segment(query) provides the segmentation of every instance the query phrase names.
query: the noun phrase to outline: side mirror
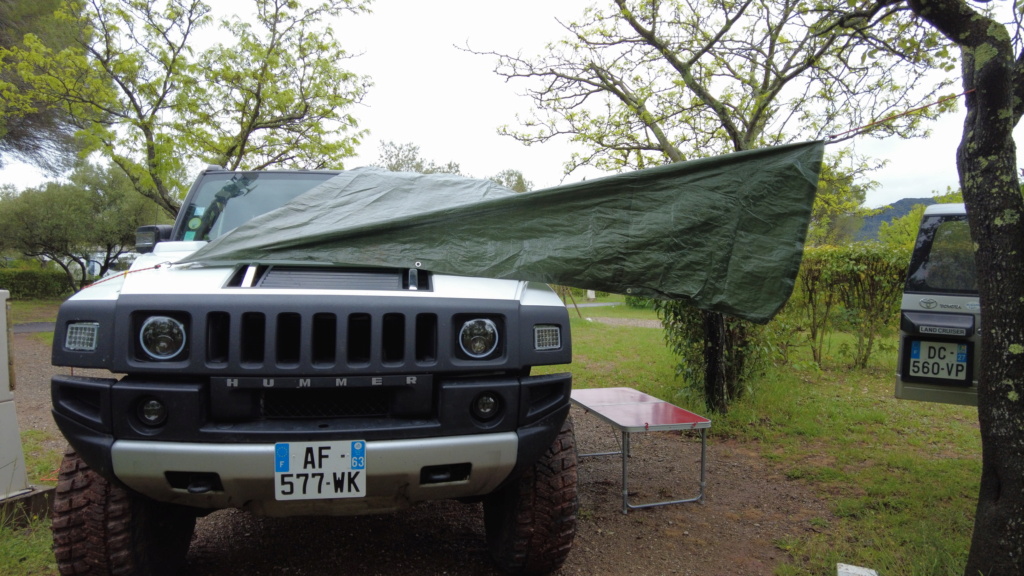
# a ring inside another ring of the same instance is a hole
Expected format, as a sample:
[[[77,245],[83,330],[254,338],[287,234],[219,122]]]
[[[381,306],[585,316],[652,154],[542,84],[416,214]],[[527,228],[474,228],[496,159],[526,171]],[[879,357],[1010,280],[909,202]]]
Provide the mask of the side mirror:
[[[147,225],[137,228],[135,248],[138,253],[142,254],[152,252],[157,243],[170,239],[172,229],[172,225]]]

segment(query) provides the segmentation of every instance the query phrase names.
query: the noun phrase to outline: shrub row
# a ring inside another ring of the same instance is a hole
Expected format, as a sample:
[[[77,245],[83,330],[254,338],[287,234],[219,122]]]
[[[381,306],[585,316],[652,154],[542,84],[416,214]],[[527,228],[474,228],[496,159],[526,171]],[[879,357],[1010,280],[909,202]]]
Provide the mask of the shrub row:
[[[0,268],[0,289],[9,291],[12,299],[24,300],[31,299],[57,299],[70,295],[71,291],[69,286],[67,277],[62,271],[54,270]]]
[[[837,329],[857,336],[857,343],[852,355],[852,367],[862,368],[866,366],[878,337],[898,325],[898,315],[910,252],[903,249],[896,249],[877,243],[859,243],[848,246],[814,248],[806,250],[797,281],[796,288],[786,311],[796,314],[807,333],[815,362],[821,366],[824,334]]]

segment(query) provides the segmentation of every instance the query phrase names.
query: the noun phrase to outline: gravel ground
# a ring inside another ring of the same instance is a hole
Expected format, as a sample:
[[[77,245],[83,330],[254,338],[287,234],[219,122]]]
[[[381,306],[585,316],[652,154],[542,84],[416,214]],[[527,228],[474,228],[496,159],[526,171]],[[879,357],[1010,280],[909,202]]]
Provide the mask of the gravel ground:
[[[815,530],[812,520],[830,518],[827,505],[800,482],[789,480],[759,455],[758,447],[712,437],[708,450],[708,486],[704,503],[669,506],[621,514],[621,465],[618,457],[582,458],[579,467],[580,509],[575,546],[559,575],[635,575],[768,576],[788,555],[774,544],[789,535],[800,535]],[[286,575],[309,576],[343,573],[351,575],[495,575],[487,557],[480,506],[438,501],[399,514],[348,518],[261,518],[237,511],[219,511],[200,520],[191,546],[186,574],[197,576]],[[630,482],[632,501],[685,497],[696,491],[700,444],[697,436],[675,433],[634,434]],[[32,334],[15,334],[12,343],[17,385],[15,400],[21,429],[47,430],[59,435],[49,413],[49,377],[57,371],[49,365],[49,348]],[[577,440],[580,453],[617,449],[617,435],[606,425],[574,408]]]

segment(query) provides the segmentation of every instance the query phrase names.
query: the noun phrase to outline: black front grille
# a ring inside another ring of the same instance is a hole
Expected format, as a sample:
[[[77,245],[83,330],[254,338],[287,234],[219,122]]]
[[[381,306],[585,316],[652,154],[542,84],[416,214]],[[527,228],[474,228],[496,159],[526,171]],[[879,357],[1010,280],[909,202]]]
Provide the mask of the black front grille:
[[[515,359],[516,343],[520,337],[531,337],[516,321],[520,313],[519,301],[441,298],[429,294],[381,295],[282,294],[255,290],[234,290],[219,295],[175,295],[166,299],[132,295],[123,296],[113,323],[127,328],[117,332],[115,348],[124,351],[111,368],[114,372],[135,373],[142,371],[189,374],[274,377],[395,374],[400,375],[510,369]],[[188,329],[187,352],[171,361],[156,361],[137,354],[137,333],[131,330],[135,318],[156,314],[179,317]],[[502,331],[500,356],[472,361],[459,355],[456,337],[461,319],[480,316],[493,319]],[[533,314],[533,324],[543,315]],[[560,305],[556,312],[565,314]]]
[[[436,362],[439,347],[438,316],[432,313],[405,314],[396,312],[378,313],[359,312],[339,313],[322,311],[286,312],[245,311],[231,313],[218,311],[207,314],[205,325],[205,363],[212,368],[222,368],[234,362],[247,369],[273,368],[286,370],[299,369],[314,371],[325,369],[359,370],[373,366],[401,371]],[[230,356],[237,353],[237,360]]]
[[[269,390],[263,392],[261,403],[262,416],[267,419],[320,419],[337,418],[380,417],[387,416],[391,400],[391,390],[379,388],[362,388],[364,389],[288,390]]]

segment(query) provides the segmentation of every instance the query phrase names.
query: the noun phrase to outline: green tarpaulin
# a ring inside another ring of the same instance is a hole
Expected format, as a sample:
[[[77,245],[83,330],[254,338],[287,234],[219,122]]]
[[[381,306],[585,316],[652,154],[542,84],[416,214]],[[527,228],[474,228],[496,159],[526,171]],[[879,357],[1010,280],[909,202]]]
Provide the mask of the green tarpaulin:
[[[184,261],[201,263],[326,263],[423,269],[444,274],[530,280],[624,294],[682,300],[695,306],[763,323],[772,317],[789,297],[800,262],[825,145],[820,141],[749,151],[673,164],[520,194],[516,194],[489,181],[445,175],[429,175],[361,169],[347,171],[276,210],[259,217],[218,238]]]

